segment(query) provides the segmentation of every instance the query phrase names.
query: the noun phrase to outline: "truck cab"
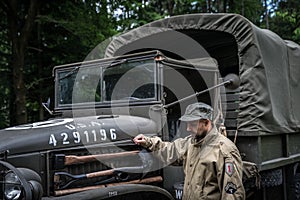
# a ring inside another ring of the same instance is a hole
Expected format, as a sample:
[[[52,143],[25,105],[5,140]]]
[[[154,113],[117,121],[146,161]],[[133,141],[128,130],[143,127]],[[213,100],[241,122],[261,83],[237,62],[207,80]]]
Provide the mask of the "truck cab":
[[[79,193],[85,193],[83,199],[92,194],[98,199],[126,195],[121,193],[122,187],[135,188],[129,184],[136,184],[147,198],[152,197],[170,199],[180,196],[174,192],[174,184],[182,182],[184,176],[181,167],[161,166],[154,156],[133,143],[132,139],[139,134],[150,136],[158,136],[167,142],[187,135],[185,128],[178,120],[187,105],[193,102],[200,101],[216,105],[219,93],[215,91],[207,92],[200,96],[193,96],[188,100],[169,105],[198,91],[204,90],[217,84],[219,79],[216,60],[209,58],[203,58],[195,60],[178,60],[169,58],[157,50],[149,51],[110,58],[63,65],[54,67],[53,72],[55,88],[54,108],[52,112],[53,118],[46,121],[12,127],[2,130],[0,144],[1,160],[2,199],[9,199],[52,199],[71,198]],[[112,187],[113,192],[106,193],[105,187]],[[171,176],[175,172],[178,176]],[[131,195],[136,194],[131,190]]]

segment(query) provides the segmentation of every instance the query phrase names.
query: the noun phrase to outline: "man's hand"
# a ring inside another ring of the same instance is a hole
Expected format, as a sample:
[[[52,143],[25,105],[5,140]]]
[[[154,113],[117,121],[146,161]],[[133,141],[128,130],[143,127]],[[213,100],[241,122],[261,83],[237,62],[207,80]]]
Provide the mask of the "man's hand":
[[[147,141],[146,143],[145,136],[142,134],[140,134],[136,136],[133,140],[134,143],[138,145],[143,145],[141,146],[146,145]]]

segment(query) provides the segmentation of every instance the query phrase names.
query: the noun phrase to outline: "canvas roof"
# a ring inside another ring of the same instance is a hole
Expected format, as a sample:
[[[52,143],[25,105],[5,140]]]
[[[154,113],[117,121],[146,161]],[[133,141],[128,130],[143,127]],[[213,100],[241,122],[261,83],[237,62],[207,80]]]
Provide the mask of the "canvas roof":
[[[156,21],[132,30],[117,37],[110,43],[106,50],[105,56],[109,57],[124,54],[128,52],[133,52],[138,49],[155,49],[160,43],[164,43],[168,52],[171,49],[178,52],[185,58],[192,59],[197,57],[194,46],[190,45],[190,48],[180,48],[186,44],[181,43],[184,34],[190,37],[204,47],[204,51],[207,46],[212,53],[214,48],[218,51],[213,57],[218,61],[220,67],[224,66],[225,72],[232,69],[236,68],[241,81],[240,90],[240,98],[238,120],[238,129],[242,131],[258,131],[268,133],[300,132],[300,85],[299,81],[300,75],[300,48],[298,44],[290,41],[284,40],[274,33],[268,30],[259,28],[242,16],[235,14],[189,14],[187,15],[176,16]],[[179,34],[171,34],[170,30],[179,31]],[[200,56],[207,57],[204,52]],[[225,33],[222,35],[217,35],[220,33]],[[186,39],[184,43],[189,42]],[[210,42],[205,44],[206,40]]]

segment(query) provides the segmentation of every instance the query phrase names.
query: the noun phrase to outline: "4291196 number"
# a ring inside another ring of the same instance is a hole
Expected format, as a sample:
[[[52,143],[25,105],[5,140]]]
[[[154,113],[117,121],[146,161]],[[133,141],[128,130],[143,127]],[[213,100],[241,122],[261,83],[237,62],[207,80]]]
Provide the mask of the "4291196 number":
[[[91,131],[86,130],[81,133],[77,131],[70,132],[68,133],[65,132],[57,134],[51,134],[49,138],[49,145],[56,146],[60,144],[62,145],[77,144],[82,142],[83,144],[86,143],[91,143],[108,141],[112,141],[117,140],[117,134],[115,129],[112,128],[108,130],[108,131],[104,129],[100,129],[96,130],[97,129],[89,130]]]

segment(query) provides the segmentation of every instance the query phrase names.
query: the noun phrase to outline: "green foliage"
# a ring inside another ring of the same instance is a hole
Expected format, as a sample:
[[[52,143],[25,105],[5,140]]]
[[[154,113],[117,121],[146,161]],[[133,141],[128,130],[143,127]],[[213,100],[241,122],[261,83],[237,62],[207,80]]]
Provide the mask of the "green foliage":
[[[118,31],[122,32],[145,24],[152,21],[162,18],[163,15],[159,12],[157,12],[156,8],[152,5],[152,1],[149,1],[145,0],[141,2],[142,1],[132,0],[110,0],[109,3],[109,9],[112,15],[112,17],[116,24]]]
[[[132,0],[128,1],[122,0],[110,0],[110,9],[115,12],[114,18],[118,26],[118,30],[125,31],[158,19],[176,15],[195,13],[235,13],[243,15],[254,23],[259,25],[261,21],[261,17],[264,11],[263,4],[261,1],[257,0],[197,0],[199,1],[191,0],[169,0],[165,1],[151,0],[146,0],[142,1]]]
[[[274,16],[271,18],[270,23],[270,29],[277,33],[278,34],[285,39],[293,40],[294,41],[300,44],[300,1],[296,0],[288,0],[286,1],[280,1],[278,5],[278,7],[275,11]]]
[[[52,68],[56,65],[69,63],[83,61],[90,51],[101,42],[105,39],[117,33],[112,17],[108,12],[106,3],[100,5],[99,1],[89,0],[85,0],[63,1],[56,0],[52,1],[42,1],[38,17],[35,21],[34,29],[30,34],[30,38],[25,56],[25,63],[23,67],[23,72],[27,91],[26,109],[28,113],[28,121],[30,122],[42,120],[44,114],[42,111],[41,102],[46,100],[53,92],[53,85]],[[10,126],[10,118],[13,119],[13,110],[10,109],[14,102],[15,98],[12,93],[11,79],[12,75],[10,64],[12,52],[10,48],[11,42],[8,37],[8,23],[5,2],[0,2],[0,12],[1,16],[0,23],[1,28],[0,33],[0,70],[2,75],[0,81],[0,107],[1,111],[0,116],[0,128]],[[22,1],[18,3],[18,18],[21,24],[25,20],[24,8],[28,7],[29,1]]]
[[[10,91],[11,85],[9,73],[10,73],[9,64],[8,64],[11,57],[10,54],[10,46],[8,40],[8,35],[6,27],[7,18],[4,13],[2,9],[0,9],[0,15],[2,16],[0,19],[0,71],[1,75],[0,82],[0,128],[5,127],[9,125],[9,121],[10,114],[9,116],[10,100]]]
[[[296,41],[299,45],[300,43],[300,27],[297,27],[293,32],[292,40]]]
[[[27,63],[27,74],[26,85],[28,90],[32,95],[28,95],[28,100],[27,109],[30,113],[29,121],[36,121],[41,120],[40,112],[41,108],[41,102],[46,100],[53,92],[53,85],[52,68],[57,65],[84,61],[89,52],[102,41],[116,33],[111,17],[107,12],[106,4],[101,5],[95,1],[91,0],[87,1],[58,1],[50,1],[44,4],[41,9],[38,18],[35,31],[32,38],[31,45],[33,50],[29,52]]]
[[[117,33],[114,29],[112,21],[108,15],[106,5],[100,5],[95,1],[67,1],[63,2],[59,1],[52,1],[41,11],[42,13],[39,18],[42,27],[42,44],[44,49],[51,54],[52,62],[56,64],[63,64],[78,61],[83,61],[86,55],[98,44],[107,38]],[[53,53],[58,52],[60,53]]]

